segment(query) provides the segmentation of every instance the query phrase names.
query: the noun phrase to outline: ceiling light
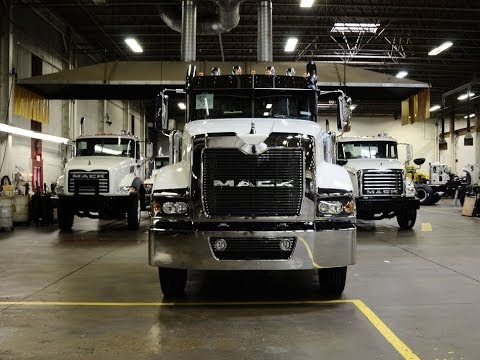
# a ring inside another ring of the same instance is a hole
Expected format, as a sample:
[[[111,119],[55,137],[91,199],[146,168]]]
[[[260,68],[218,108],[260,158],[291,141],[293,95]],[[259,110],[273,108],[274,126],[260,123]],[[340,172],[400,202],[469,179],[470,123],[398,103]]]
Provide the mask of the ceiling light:
[[[181,102],[180,103],[179,101],[178,106],[181,110],[185,110],[186,108],[186,107],[185,103]]]
[[[272,104],[270,103],[266,105],[266,109],[271,109],[272,108]]]
[[[301,0],[300,7],[312,7],[312,6],[314,2],[314,0]]]
[[[428,110],[431,112],[433,112],[438,110],[442,107],[439,105],[435,105],[433,106]]]
[[[263,115],[265,117],[269,116],[269,112],[264,112]]]
[[[399,71],[396,75],[397,78],[403,78],[407,76],[408,74],[408,72],[406,71]]]
[[[140,45],[135,38],[126,38],[125,41],[126,44],[130,47],[133,52],[138,53],[142,53],[143,51],[142,47]]]
[[[349,107],[351,111],[355,110],[357,106],[356,104],[351,104]]]
[[[331,30],[331,32],[347,33],[376,33],[377,30],[380,25],[381,24],[371,23],[335,23]]]
[[[295,48],[297,44],[298,40],[297,38],[289,38],[287,41],[285,48],[285,52],[292,52]]]
[[[467,100],[465,99],[470,98],[476,95],[475,94],[475,93],[469,92],[461,95],[456,99],[461,100]]]
[[[15,135],[43,140],[58,143],[68,143],[69,139],[52,135],[37,132],[4,124],[0,124],[0,131]]]
[[[447,49],[453,45],[453,43],[449,41],[447,42],[445,42],[439,46],[431,50],[428,54],[428,55],[433,56],[437,55]]]
[[[469,115],[469,118],[474,118],[476,115],[473,113]],[[463,117],[465,118],[463,119],[467,119],[467,115]]]

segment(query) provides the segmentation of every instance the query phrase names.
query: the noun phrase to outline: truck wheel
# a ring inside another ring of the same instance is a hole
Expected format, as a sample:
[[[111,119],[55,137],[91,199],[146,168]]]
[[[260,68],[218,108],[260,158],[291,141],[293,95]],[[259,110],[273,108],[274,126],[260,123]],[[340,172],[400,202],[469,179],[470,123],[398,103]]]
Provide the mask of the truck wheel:
[[[179,296],[183,295],[186,286],[187,276],[187,269],[177,269],[171,268],[159,267],[159,277],[161,289],[165,297],[170,297]]]
[[[137,193],[131,194],[131,195],[129,208],[127,213],[128,229],[131,230],[136,230],[139,228],[141,212],[140,209],[140,201],[139,197]]]
[[[322,294],[331,297],[338,297],[342,294],[345,287],[347,270],[346,265],[345,267],[327,268],[318,269],[318,274],[319,280],[320,290]]]
[[[71,208],[70,208],[66,205],[64,201],[60,200],[59,207],[57,208],[57,212],[58,222],[60,230],[65,231],[70,231],[72,228],[74,220],[74,214]]]
[[[437,194],[439,193],[434,193],[432,197],[431,205],[435,205],[437,203],[441,200],[441,195]]]
[[[426,205],[431,205],[432,201],[433,190],[430,186],[423,184],[421,184],[416,186],[416,195],[419,200],[420,204],[421,205],[425,206]]]
[[[417,212],[416,208],[410,207],[412,208],[406,208],[402,210],[398,215],[397,213],[397,220],[398,224],[401,229],[412,229],[415,224],[416,220]]]

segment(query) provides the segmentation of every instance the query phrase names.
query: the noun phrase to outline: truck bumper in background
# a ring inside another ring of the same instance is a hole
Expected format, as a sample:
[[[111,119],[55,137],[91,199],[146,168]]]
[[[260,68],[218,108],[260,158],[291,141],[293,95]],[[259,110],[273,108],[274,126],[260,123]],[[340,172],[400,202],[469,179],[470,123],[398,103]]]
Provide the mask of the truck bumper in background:
[[[118,216],[123,216],[131,205],[135,198],[128,194],[121,196],[91,195],[61,195],[59,198],[63,206],[67,206],[74,211],[75,215],[82,217],[98,218],[98,215],[94,215],[91,213],[98,213],[107,218]]]
[[[392,218],[405,209],[410,208],[419,209],[420,205],[419,200],[414,197],[403,197],[399,198],[368,198],[370,199],[360,198],[356,198],[357,219],[370,220],[378,220],[386,218]]]
[[[158,223],[149,228],[149,264],[153,266],[175,268],[205,270],[280,270],[313,269],[327,267],[337,267],[355,264],[356,242],[356,227],[350,224],[335,228],[317,228],[296,230],[290,228],[284,231],[272,230],[251,230],[247,231],[217,230],[216,225],[204,226],[196,230],[192,229],[192,223],[185,223],[186,230],[179,230],[180,226],[176,225],[174,229],[169,228],[167,222],[165,227]],[[211,242],[212,239],[222,238],[228,240],[233,238],[239,239],[248,245],[248,239],[271,239],[286,238],[295,239],[295,244],[288,258],[272,260],[260,259],[220,260],[214,253]]]

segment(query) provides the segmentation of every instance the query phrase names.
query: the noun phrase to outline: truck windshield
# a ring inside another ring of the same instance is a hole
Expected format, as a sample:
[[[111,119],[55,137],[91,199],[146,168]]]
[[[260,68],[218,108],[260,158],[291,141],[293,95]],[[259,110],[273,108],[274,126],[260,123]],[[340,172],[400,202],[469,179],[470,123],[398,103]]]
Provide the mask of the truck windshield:
[[[230,90],[197,92],[192,94],[192,120],[227,118],[281,118],[313,120],[314,118],[312,113],[315,111],[315,103],[312,91],[273,90],[251,89],[239,89],[234,92]]]
[[[135,143],[132,139],[122,138],[84,138],[76,141],[76,156],[108,156],[131,157],[135,157]]]
[[[363,142],[356,141],[354,142],[338,142],[338,159],[362,159],[375,158],[396,159],[398,158],[397,149],[397,144],[394,142],[379,141],[375,141]]]

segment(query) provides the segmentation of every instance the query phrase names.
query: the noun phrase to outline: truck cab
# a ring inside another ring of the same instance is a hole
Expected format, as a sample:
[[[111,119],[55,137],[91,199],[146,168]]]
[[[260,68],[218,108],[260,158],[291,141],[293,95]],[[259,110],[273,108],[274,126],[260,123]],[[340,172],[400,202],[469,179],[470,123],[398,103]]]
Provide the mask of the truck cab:
[[[67,162],[64,173],[57,181],[56,192],[59,196],[58,219],[61,230],[69,230],[73,227],[74,216],[104,219],[121,218],[126,217],[129,229],[137,229],[139,226],[141,206],[144,202],[145,191],[143,181],[145,170],[145,160],[142,156],[140,140],[136,137],[126,133],[118,135],[85,135],[78,137],[75,141],[75,156]]]
[[[156,176],[152,191],[151,214],[152,224],[149,230],[149,264],[158,268],[161,288],[165,296],[175,296],[183,293],[186,283],[188,270],[318,270],[321,292],[338,297],[344,290],[347,266],[354,264],[356,239],[355,212],[352,184],[345,169],[333,163],[324,150],[325,138],[333,139],[315,120],[319,92],[306,78],[292,76],[248,75],[198,76],[192,75],[187,78],[185,90],[174,90],[176,95],[183,92],[186,111],[180,161],[161,168]],[[168,107],[177,105],[165,90],[157,99],[157,114],[164,130],[168,130]]]
[[[406,172],[402,163],[398,158],[398,144],[396,140],[383,134],[378,136],[344,137],[337,138],[337,158],[346,161],[345,168],[348,172],[351,180],[356,200],[358,218],[366,220],[377,220],[396,217],[401,229],[410,229],[414,226],[419,203],[415,196],[415,188],[412,180],[406,176]]]

